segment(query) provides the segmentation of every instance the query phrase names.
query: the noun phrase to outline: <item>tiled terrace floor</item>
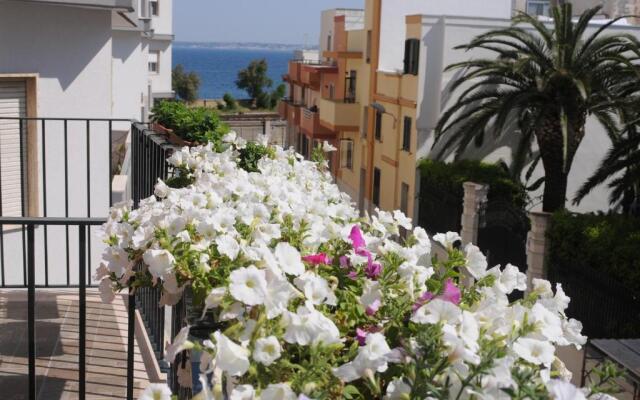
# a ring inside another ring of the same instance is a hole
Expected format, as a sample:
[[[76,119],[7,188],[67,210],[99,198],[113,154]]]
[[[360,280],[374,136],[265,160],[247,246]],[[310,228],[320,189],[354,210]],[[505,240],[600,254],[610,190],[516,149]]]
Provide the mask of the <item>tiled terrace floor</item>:
[[[78,363],[79,311],[77,290],[36,290],[36,355],[37,399],[78,399]],[[87,289],[87,381],[87,399],[124,399],[126,392],[126,356],[127,316],[125,303],[122,297],[117,297],[112,304],[103,304],[95,290]],[[26,290],[0,291],[0,398],[4,400],[27,399],[28,376],[27,307]],[[136,342],[135,365],[135,399],[148,383],[148,377],[138,346]]]

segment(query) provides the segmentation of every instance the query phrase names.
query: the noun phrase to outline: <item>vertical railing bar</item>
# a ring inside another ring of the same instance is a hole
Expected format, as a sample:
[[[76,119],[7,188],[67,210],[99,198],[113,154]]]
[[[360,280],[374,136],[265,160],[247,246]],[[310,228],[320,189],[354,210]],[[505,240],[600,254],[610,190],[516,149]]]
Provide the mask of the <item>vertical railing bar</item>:
[[[65,118],[64,123],[64,167],[65,203],[65,217],[69,217],[69,210],[68,177],[68,122]],[[70,283],[70,265],[69,242],[69,226],[65,224],[66,248],[66,282],[68,286]]]
[[[86,170],[87,198],[87,217],[91,217],[91,177],[90,173],[91,169],[90,167],[91,163],[90,140],[91,121],[87,119],[86,124],[86,164],[87,172]],[[91,226],[87,226],[87,230],[89,231],[88,240],[87,263],[86,262],[87,270],[87,277],[88,281],[87,284],[90,285],[91,283],[91,275],[90,271],[91,265]]]
[[[86,391],[86,304],[86,271],[85,267],[86,261],[86,230],[87,226],[80,224],[78,225],[79,241],[79,360],[79,397],[81,400],[85,399]]]
[[[34,225],[30,224],[27,228],[28,260],[28,358],[29,386],[28,391],[30,400],[36,400],[36,367],[35,314],[35,279],[34,234]]]
[[[26,216],[25,207],[26,202],[24,188],[25,179],[24,168],[24,159],[23,136],[23,119],[19,119],[19,132],[18,137],[19,141],[19,145],[20,179],[21,205],[21,216]],[[21,232],[22,239],[23,273],[23,281],[25,288],[27,285],[27,256],[26,252],[25,239],[25,227],[23,224]]]
[[[108,146],[108,150],[109,148],[108,155],[108,171],[109,203],[109,207],[111,207],[113,202],[112,195],[112,157],[113,159],[112,151],[112,122],[113,121],[109,120],[108,125],[108,141],[109,139]]]
[[[136,302],[134,289],[131,289],[129,294],[128,303],[128,318],[127,327],[128,331],[127,352],[127,400],[133,400],[134,368],[134,352],[135,330],[135,302]]]
[[[41,120],[42,140],[42,169],[43,205],[43,216],[47,218],[47,202],[46,179],[46,142],[45,138],[46,124],[44,119]],[[44,257],[45,279],[45,286],[49,286],[48,273],[48,226],[44,224],[43,228],[44,242]]]
[[[5,273],[4,250],[4,234],[5,226],[0,226],[0,270],[2,281],[2,285],[4,286],[6,285],[5,278]],[[3,215],[2,187],[2,177],[1,160],[0,156],[0,216]],[[0,146],[2,145],[0,141]]]

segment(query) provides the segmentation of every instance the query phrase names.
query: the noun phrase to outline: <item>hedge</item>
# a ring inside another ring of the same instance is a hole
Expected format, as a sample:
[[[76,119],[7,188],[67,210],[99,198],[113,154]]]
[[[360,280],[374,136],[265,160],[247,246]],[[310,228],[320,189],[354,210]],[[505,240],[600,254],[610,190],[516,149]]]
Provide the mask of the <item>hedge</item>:
[[[609,276],[636,293],[640,293],[640,218],[617,214],[575,214],[564,211],[553,214],[547,234],[549,240],[548,261],[549,268],[560,268],[564,266],[578,268],[583,265],[602,272],[603,276]]]
[[[488,201],[500,199],[509,201],[518,208],[524,208],[527,202],[527,196],[525,188],[518,182],[513,180],[506,169],[501,164],[492,164],[474,160],[462,160],[451,163],[431,160],[422,160],[420,164],[421,176],[424,183],[437,186],[441,189],[464,196],[463,183],[467,181],[489,185]]]

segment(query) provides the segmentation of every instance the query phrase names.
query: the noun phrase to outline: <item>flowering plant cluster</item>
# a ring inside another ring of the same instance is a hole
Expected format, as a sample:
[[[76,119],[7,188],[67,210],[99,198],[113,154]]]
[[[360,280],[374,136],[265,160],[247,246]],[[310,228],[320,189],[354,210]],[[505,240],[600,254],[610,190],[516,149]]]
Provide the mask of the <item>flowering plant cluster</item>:
[[[536,398],[579,399],[594,393],[577,389],[568,382],[570,374],[555,354],[555,346],[584,345],[580,322],[565,316],[569,300],[558,284],[554,290],[548,281],[535,280],[527,295],[510,303],[509,294],[526,289],[526,277],[513,265],[489,267],[483,254],[472,243],[461,249],[453,245],[461,239],[454,232],[429,236],[400,212],[379,211],[371,217],[360,217],[347,196],[340,191],[323,167],[288,150],[273,148],[250,172],[238,166],[239,145],[232,136],[232,146],[219,153],[210,146],[187,148],[173,154],[169,161],[190,178],[187,186],[174,189],[159,181],[154,194],[133,211],[126,204],[114,207],[103,231],[108,245],[98,274],[103,298],[108,301],[121,289],[153,285],[162,289],[162,305],[176,304],[187,286],[203,313],[219,321],[219,328],[202,342],[190,340],[188,325],[165,351],[169,361],[186,348],[201,350],[201,371],[220,377],[203,395],[212,399],[353,399]],[[170,398],[167,388],[151,386],[145,394],[151,398]],[[449,255],[441,260],[431,254],[431,239],[444,247]],[[408,234],[400,235],[401,226]]]

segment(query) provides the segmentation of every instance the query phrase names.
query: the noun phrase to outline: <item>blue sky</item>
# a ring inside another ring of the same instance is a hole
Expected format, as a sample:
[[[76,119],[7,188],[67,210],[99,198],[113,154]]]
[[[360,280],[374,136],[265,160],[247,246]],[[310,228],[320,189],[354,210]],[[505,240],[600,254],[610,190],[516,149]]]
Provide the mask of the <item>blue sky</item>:
[[[174,0],[174,32],[178,41],[254,42],[297,44],[309,44],[317,44],[320,27],[320,12],[325,9],[336,8],[362,8],[365,0]]]

